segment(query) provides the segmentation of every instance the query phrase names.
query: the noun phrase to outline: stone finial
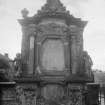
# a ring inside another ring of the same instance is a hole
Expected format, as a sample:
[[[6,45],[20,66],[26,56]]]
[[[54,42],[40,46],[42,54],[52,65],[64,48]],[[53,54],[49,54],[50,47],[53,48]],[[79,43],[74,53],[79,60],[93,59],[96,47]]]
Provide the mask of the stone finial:
[[[20,12],[22,13],[22,17],[25,18],[29,17],[28,16],[29,11],[25,8]]]
[[[54,4],[52,3],[56,4],[57,2],[57,4],[61,2],[58,0],[47,0],[48,5],[49,4]]]
[[[62,3],[58,0],[47,0],[47,4],[51,7],[49,8],[58,8],[61,4]]]

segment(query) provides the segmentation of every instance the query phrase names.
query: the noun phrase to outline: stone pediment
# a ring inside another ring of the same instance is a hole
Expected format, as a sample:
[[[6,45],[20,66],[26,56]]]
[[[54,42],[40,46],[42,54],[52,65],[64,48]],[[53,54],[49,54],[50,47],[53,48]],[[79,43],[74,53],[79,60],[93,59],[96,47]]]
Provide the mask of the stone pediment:
[[[37,14],[33,15],[35,16],[29,17],[28,16],[28,12],[25,8],[22,12],[22,14],[24,19],[19,20],[19,22],[23,25],[30,24],[34,24],[32,23],[36,24],[41,23],[39,22],[43,19],[52,18],[61,19],[65,20],[66,24],[69,25],[75,25],[80,27],[84,27],[87,23],[86,21],[82,21],[80,18],[76,18],[69,13],[60,1],[61,0],[47,0],[46,4],[41,8],[42,9],[38,11]]]

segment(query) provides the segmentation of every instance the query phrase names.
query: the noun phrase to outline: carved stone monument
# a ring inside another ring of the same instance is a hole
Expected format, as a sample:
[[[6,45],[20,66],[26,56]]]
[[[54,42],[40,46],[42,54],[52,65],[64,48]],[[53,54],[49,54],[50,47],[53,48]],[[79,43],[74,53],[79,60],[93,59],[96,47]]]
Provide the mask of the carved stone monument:
[[[70,14],[59,0],[47,0],[47,2],[37,14],[32,17],[28,17],[28,12],[26,8],[22,12],[23,19],[18,20],[22,27],[23,36],[22,37],[22,44],[21,57],[18,75],[15,76],[16,88],[15,86],[16,92],[16,99],[17,105],[84,105],[85,102],[83,93],[84,93],[86,87],[86,83],[88,82],[92,82],[93,80],[93,76],[91,71],[91,67],[92,63],[90,58],[88,54],[83,50],[83,32],[84,28],[87,23],[88,22],[83,21],[79,18],[76,18],[71,15]]]

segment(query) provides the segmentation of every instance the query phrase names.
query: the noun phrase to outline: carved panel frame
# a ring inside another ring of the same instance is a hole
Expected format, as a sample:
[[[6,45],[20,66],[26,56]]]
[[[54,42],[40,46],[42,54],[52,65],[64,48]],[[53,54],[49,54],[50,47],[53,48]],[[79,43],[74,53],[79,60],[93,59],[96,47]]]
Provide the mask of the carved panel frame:
[[[58,35],[52,34],[45,34],[41,35],[38,39],[37,37],[37,43],[36,48],[37,52],[36,56],[37,56],[36,62],[37,66],[36,69],[39,73],[40,75],[40,73],[46,75],[53,75],[57,76],[60,75],[58,76],[63,75],[65,75],[63,76],[68,75],[69,72],[70,74],[70,49],[69,45],[70,43],[67,38],[67,36]],[[43,41],[47,39],[58,39],[62,41],[64,46],[64,57],[65,67],[63,71],[57,71],[53,70],[55,71],[51,71],[49,72],[48,70],[44,70],[44,69],[41,64],[41,60],[42,56],[41,48],[43,44]]]

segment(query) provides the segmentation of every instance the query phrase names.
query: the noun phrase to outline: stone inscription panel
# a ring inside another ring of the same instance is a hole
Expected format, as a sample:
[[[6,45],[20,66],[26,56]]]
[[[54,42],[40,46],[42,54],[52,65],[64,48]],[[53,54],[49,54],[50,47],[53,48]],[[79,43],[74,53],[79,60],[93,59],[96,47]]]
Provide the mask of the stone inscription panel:
[[[43,43],[42,48],[42,53],[43,51],[42,56],[42,65],[44,68],[44,69],[48,70],[63,71],[64,67],[65,67],[64,56],[64,46],[62,41],[57,39],[48,39]]]

